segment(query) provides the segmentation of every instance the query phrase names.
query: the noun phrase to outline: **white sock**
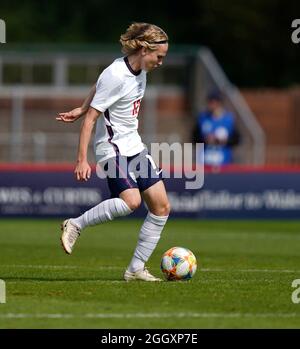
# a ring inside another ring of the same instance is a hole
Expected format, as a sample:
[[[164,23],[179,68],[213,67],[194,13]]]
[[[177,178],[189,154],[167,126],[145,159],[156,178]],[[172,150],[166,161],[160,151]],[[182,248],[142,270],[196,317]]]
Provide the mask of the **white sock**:
[[[70,221],[76,225],[81,229],[83,229],[87,226],[96,225],[94,224],[103,223],[107,221],[112,220],[116,217],[125,216],[133,212],[128,206],[125,201],[119,198],[112,198],[114,199],[109,199],[102,202],[96,206],[87,211],[80,216],[76,218],[72,218]]]
[[[139,239],[135,250],[134,255],[129,265],[128,269],[131,273],[144,268],[145,262],[147,262],[155,248],[160,238],[163,229],[167,221],[168,216],[157,216],[149,212],[141,228],[139,235]]]

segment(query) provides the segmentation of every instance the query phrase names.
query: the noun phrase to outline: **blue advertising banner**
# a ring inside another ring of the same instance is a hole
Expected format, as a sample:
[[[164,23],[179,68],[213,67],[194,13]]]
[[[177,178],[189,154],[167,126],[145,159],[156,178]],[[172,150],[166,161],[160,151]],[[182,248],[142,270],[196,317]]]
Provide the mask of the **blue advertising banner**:
[[[205,175],[204,186],[199,190],[184,190],[184,181],[177,181],[173,180],[166,183],[169,198],[172,208],[172,216],[177,217],[214,218],[226,219],[229,218],[240,219],[244,218],[255,219],[261,218],[270,219],[279,219],[283,218],[300,219],[300,173],[285,173],[255,172],[247,173],[243,172],[241,173],[220,173],[216,174],[210,173]]]
[[[272,219],[288,218],[293,219],[299,219],[300,215],[300,170],[287,172],[254,171],[206,173],[203,188],[195,190],[185,190],[185,179],[176,178],[164,179],[172,209],[171,217],[201,218],[240,219],[244,218],[255,219],[261,218]],[[28,216],[33,217],[75,217],[110,196],[106,181],[97,177],[94,172],[89,182],[77,182],[71,170],[50,171],[46,170],[0,170],[0,217]],[[131,217],[145,217],[146,209],[143,204]]]

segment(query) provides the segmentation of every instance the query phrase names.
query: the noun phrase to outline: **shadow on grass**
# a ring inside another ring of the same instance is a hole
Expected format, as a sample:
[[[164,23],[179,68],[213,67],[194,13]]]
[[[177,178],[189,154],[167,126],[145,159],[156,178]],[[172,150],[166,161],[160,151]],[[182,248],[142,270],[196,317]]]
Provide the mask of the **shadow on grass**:
[[[30,276],[26,277],[22,276],[22,277],[9,276],[5,277],[6,276],[1,276],[2,279],[6,281],[35,281],[56,282],[122,282],[126,283],[125,282],[122,278],[103,278],[105,277],[99,278],[100,277],[95,278],[91,278],[81,277],[83,278],[77,277],[78,278],[70,277],[69,278],[65,277],[60,278],[54,277],[34,277]]]

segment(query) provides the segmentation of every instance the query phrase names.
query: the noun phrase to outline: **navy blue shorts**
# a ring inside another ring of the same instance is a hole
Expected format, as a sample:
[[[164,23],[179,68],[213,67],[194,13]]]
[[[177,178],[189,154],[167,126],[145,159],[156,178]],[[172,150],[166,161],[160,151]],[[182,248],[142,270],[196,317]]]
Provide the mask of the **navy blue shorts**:
[[[138,188],[141,193],[159,181],[163,179],[162,170],[158,167],[156,165],[153,159],[146,149],[140,153],[130,157],[118,155],[116,157],[108,159],[102,166],[107,174],[107,179],[112,198],[119,197],[120,193],[127,189]]]

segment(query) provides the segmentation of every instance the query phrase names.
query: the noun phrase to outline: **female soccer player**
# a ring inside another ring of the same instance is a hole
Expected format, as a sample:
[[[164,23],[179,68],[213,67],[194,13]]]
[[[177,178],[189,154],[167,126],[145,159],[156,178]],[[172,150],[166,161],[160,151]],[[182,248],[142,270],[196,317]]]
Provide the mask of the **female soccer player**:
[[[108,171],[107,179],[111,194],[111,199],[105,200],[78,217],[65,220],[62,225],[62,232],[61,242],[66,253],[71,254],[75,243],[81,232],[85,227],[105,222],[121,216],[127,216],[140,206],[142,198],[146,203],[149,211],[140,231],[137,245],[132,259],[124,275],[124,280],[162,281],[149,273],[145,266],[158,242],[169,215],[170,207],[161,173],[148,153],[138,133],[138,115],[140,104],[144,94],[146,85],[146,74],[161,65],[168,50],[168,36],[162,29],[152,24],[144,23],[133,23],[119,39],[125,56],[117,59],[101,73],[96,84],[93,88],[81,107],[66,113],[60,113],[56,120],[71,122],[86,114],[81,127],[77,161],[75,172],[77,180],[87,181],[91,174],[91,168],[88,163],[87,156],[88,147],[93,128],[96,122],[95,143],[96,161],[106,170],[113,167],[114,171]]]

